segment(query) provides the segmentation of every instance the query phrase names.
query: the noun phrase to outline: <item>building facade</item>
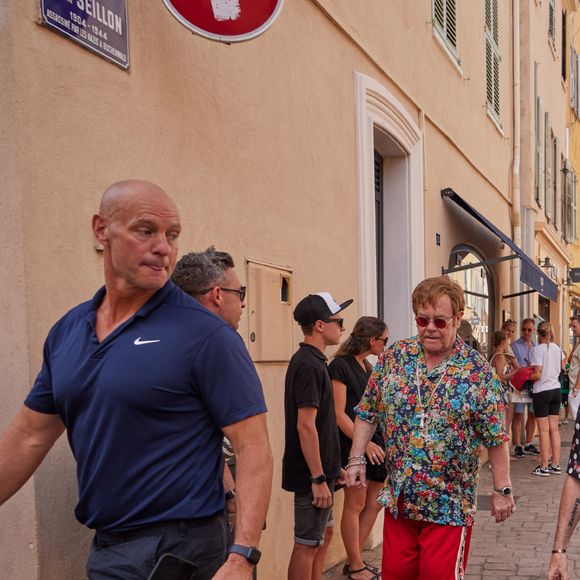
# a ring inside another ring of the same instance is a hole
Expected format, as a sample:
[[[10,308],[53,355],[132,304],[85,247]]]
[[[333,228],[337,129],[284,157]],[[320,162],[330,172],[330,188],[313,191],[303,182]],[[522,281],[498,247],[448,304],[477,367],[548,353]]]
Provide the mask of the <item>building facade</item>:
[[[567,162],[565,102],[569,79],[562,78],[558,38],[563,13],[572,12],[575,2],[423,0],[417,2],[369,0],[363,8],[348,0],[287,0],[276,23],[263,35],[247,43],[227,45],[192,35],[159,3],[128,2],[129,67],[126,71],[43,25],[40,0],[7,0],[0,9],[0,129],[2,278],[0,300],[4,314],[0,345],[5,397],[0,410],[0,429],[7,424],[23,400],[41,364],[42,342],[52,324],[67,310],[90,297],[102,283],[101,255],[90,234],[90,219],[106,186],[119,179],[140,178],[158,183],[174,197],[183,215],[182,254],[212,245],[232,253],[248,292],[248,305],[240,329],[265,387],[275,465],[274,488],[258,574],[265,578],[284,578],[292,544],[292,496],[280,490],[284,377],[288,361],[302,336],[291,315],[294,305],[307,293],[328,290],[339,300],[354,298],[356,303],[344,313],[348,330],[360,315],[379,314],[388,322],[393,340],[415,334],[409,295],[421,278],[448,272],[467,290],[467,316],[482,347],[503,319],[531,313],[551,318],[561,331],[565,301],[559,284],[572,260],[562,228],[563,218],[551,209],[562,197],[561,170]],[[91,535],[73,520],[76,493],[74,461],[63,437],[28,484],[0,509],[0,568],[8,580],[81,578]],[[343,555],[338,525],[327,563],[337,562]],[[546,256],[555,268],[552,279],[538,263]],[[553,6],[555,38],[548,37],[549,6]],[[537,154],[548,162],[537,178]],[[340,516],[342,497],[338,492],[335,516]]]

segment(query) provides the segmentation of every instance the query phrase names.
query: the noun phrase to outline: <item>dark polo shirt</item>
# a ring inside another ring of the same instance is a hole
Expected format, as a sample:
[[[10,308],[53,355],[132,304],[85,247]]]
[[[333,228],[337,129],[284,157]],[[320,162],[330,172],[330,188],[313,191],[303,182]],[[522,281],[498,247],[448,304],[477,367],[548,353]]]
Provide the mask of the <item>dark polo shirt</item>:
[[[298,408],[317,407],[316,428],[318,433],[320,454],[323,471],[329,481],[340,477],[340,452],[332,386],[324,354],[315,347],[301,342],[299,349],[290,361],[285,380],[285,449],[283,461],[282,488],[288,491],[306,493],[311,489],[310,479],[311,474],[301,449],[297,428]]]
[[[262,388],[253,364],[241,338],[223,321],[168,281],[137,313],[100,342],[95,333],[96,312],[105,295],[104,287],[90,301],[76,307],[54,325],[45,343],[43,366],[24,404],[34,411],[59,415],[66,426],[69,442],[77,463],[79,494],[76,515],[79,521],[91,528],[120,531],[170,520],[205,517],[221,512],[224,508],[222,442],[222,428],[266,411]]]

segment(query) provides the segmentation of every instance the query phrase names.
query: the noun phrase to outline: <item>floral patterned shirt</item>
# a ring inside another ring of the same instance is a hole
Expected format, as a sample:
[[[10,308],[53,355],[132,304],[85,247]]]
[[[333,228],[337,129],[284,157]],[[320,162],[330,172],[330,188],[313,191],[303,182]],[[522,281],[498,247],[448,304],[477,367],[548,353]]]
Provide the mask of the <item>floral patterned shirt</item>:
[[[376,424],[385,439],[387,476],[385,486],[378,499],[396,517],[399,494],[404,494],[404,516],[410,519],[456,526],[472,525],[476,507],[476,496],[479,467],[478,446],[493,447],[509,440],[502,423],[503,414],[502,391],[500,383],[492,368],[478,352],[467,347],[461,339],[457,339],[452,354],[428,373],[422,347],[417,338],[397,342],[381,355],[361,400],[355,411],[362,420]]]

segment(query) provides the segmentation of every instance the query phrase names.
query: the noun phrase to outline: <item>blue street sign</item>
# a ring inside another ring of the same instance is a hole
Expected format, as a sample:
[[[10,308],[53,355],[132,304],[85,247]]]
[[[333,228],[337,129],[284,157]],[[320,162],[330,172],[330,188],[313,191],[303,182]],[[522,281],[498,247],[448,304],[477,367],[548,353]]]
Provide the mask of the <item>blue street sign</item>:
[[[57,31],[106,59],[125,69],[129,68],[129,46],[128,23],[127,0],[41,0],[41,5],[43,24]]]

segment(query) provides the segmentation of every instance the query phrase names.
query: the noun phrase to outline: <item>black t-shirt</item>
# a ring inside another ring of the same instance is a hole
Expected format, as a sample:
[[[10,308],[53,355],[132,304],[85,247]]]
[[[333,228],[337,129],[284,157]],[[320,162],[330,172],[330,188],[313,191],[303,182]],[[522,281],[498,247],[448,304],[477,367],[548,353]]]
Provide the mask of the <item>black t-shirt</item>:
[[[354,407],[358,404],[365,390],[372,371],[371,369],[364,370],[354,356],[341,356],[333,359],[329,366],[329,371],[331,378],[346,385],[346,406],[345,411],[348,417],[354,421],[355,417]],[[352,444],[352,440],[339,429],[342,466],[346,465]],[[384,441],[379,433],[376,430],[372,437],[372,441],[384,448]]]
[[[297,428],[298,408],[317,407],[316,423],[322,467],[328,481],[334,480],[340,476],[340,455],[332,386],[324,354],[314,346],[302,343],[299,349],[292,357],[286,374],[285,387],[285,448],[283,460],[282,487],[288,491],[307,493],[312,488],[309,479],[311,474],[301,449]]]

